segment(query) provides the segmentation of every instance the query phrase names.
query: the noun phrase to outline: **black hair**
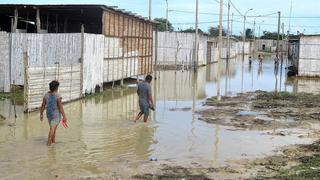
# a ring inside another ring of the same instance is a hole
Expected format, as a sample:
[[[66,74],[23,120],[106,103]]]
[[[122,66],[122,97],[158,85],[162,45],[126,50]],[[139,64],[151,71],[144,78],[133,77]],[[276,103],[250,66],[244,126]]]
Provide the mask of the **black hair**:
[[[152,76],[151,75],[147,75],[145,79],[147,82],[151,82],[152,80]]]
[[[53,92],[57,90],[59,86],[59,82],[55,80],[49,83],[49,88],[51,92]]]

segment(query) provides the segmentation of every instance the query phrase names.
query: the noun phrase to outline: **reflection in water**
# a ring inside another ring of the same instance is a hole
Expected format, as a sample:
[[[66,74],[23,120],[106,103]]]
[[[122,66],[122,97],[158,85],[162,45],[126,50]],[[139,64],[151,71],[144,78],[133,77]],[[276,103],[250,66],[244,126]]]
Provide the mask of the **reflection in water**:
[[[263,64],[259,64],[258,69],[258,77],[261,77],[263,74]]]
[[[283,145],[301,142],[305,141],[295,136],[275,137],[270,141],[270,136],[263,135],[261,131],[230,131],[226,127],[208,124],[198,120],[197,110],[201,109],[205,98],[217,95],[218,83],[224,90],[224,95],[232,95],[242,92],[258,90],[273,91],[280,85],[280,89],[285,82],[288,91],[304,92],[305,91],[320,92],[320,82],[316,80],[301,79],[291,82],[281,80],[285,78],[284,67],[280,66],[280,77],[277,70],[275,75],[273,60],[265,60],[263,66],[259,66],[257,61],[253,62],[251,66],[245,61],[233,59],[227,63],[222,59],[220,68],[215,64],[200,68],[196,74],[189,71],[158,71],[156,80],[152,82],[156,111],[152,113],[150,123],[133,122],[135,114],[139,111],[136,88],[131,88],[112,91],[108,90],[101,95],[66,104],[65,108],[70,124],[70,129],[59,128],[57,134],[57,142],[53,148],[47,148],[45,145],[48,128],[47,122],[40,122],[38,113],[32,113],[28,115],[22,114],[23,106],[17,106],[18,116],[16,126],[7,126],[14,120],[13,109],[9,101],[0,101],[0,114],[7,118],[0,122],[0,179],[17,175],[17,179],[23,179],[22,175],[36,179],[51,179],[55,172],[63,179],[69,179],[94,175],[107,172],[112,173],[111,169],[115,163],[121,164],[120,171],[128,166],[127,163],[144,160],[148,160],[150,156],[156,157],[160,160],[171,160],[178,163],[200,162],[214,164],[225,164],[228,160],[241,158],[242,153],[252,156],[270,153],[279,145]],[[258,78],[255,82],[253,77],[258,74]],[[278,76],[281,81],[277,82]]]

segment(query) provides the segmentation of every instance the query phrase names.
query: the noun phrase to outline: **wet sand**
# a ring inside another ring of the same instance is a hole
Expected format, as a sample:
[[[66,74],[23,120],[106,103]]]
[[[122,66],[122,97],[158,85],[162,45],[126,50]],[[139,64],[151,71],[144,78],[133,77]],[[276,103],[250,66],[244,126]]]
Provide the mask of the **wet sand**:
[[[172,177],[181,178],[188,177],[198,179],[213,178],[217,179],[230,178],[249,177],[255,175],[257,171],[250,169],[242,170],[244,166],[237,161],[248,159],[252,159],[270,156],[280,151],[281,147],[289,145],[312,143],[316,138],[308,136],[309,132],[299,126],[282,126],[275,131],[271,128],[250,128],[232,127],[221,123],[214,124],[201,120],[198,112],[208,109],[204,105],[207,98],[217,95],[217,87],[220,86],[220,92],[222,96],[234,96],[238,93],[252,92],[256,90],[273,91],[282,89],[290,92],[298,89],[295,84],[287,83],[284,71],[281,75],[275,73],[272,60],[266,61],[263,67],[259,67],[256,61],[250,68],[246,61],[232,60],[229,65],[222,65],[221,78],[217,78],[217,64],[200,68],[196,75],[188,71],[161,71],[157,73],[157,80],[153,82],[153,92],[156,98],[156,111],[152,113],[150,121],[146,124],[141,122],[134,123],[133,119],[139,110],[135,86],[124,89],[107,90],[100,95],[64,105],[70,124],[70,129],[59,128],[57,134],[57,143],[51,147],[45,146],[48,130],[48,125],[44,120],[41,124],[38,113],[23,114],[21,105],[17,106],[18,118],[14,120],[12,103],[8,100],[0,101],[0,113],[6,120],[0,120],[0,179],[114,179],[147,178],[154,177]],[[248,115],[247,109],[243,109],[237,114],[245,120]],[[158,161],[148,161],[152,157],[156,157]],[[273,132],[286,133],[284,136]]]

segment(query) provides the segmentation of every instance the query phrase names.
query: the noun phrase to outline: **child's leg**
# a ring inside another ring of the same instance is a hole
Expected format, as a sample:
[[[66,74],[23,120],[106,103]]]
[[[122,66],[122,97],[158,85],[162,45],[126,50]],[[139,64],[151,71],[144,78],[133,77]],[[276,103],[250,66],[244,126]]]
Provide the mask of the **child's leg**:
[[[48,140],[47,144],[49,147],[52,143],[54,132],[54,126],[50,126],[50,130],[48,136]]]
[[[54,127],[54,131],[52,139],[52,143],[55,143],[56,130],[57,130],[58,125]]]

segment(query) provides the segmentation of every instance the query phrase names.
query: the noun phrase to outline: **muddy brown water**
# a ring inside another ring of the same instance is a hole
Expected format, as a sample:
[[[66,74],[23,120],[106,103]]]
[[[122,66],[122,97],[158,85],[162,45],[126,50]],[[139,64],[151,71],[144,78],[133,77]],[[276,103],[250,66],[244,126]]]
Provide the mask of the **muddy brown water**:
[[[48,127],[47,121],[39,122],[39,113],[23,114],[23,106],[17,106],[18,117],[14,121],[13,107],[8,100],[0,101],[0,112],[6,119],[0,119],[0,179],[25,179],[78,178],[97,177],[104,174],[108,177],[116,177],[126,172],[128,176],[136,174],[135,169],[148,162],[149,158],[155,157],[159,160],[153,163],[175,163],[183,166],[192,163],[197,163],[215,166],[226,165],[232,160],[259,157],[271,154],[281,146],[302,143],[310,143],[313,139],[297,137],[308,133],[301,129],[290,129],[290,136],[279,136],[271,135],[270,131],[238,131],[228,127],[210,124],[198,120],[198,115],[194,112],[203,108],[204,99],[217,95],[217,87],[220,87],[220,95],[236,95],[236,93],[259,90],[272,91],[276,89],[284,91],[298,91],[316,89],[317,80],[312,81],[294,80],[288,81],[285,76],[285,70],[283,65],[282,75],[275,73],[273,61],[271,57],[260,68],[255,60],[250,68],[247,60],[231,60],[228,66],[224,63],[221,64],[221,75],[219,80],[216,64],[200,68],[195,76],[189,71],[163,71],[157,72],[157,80],[152,83],[153,89],[156,99],[156,111],[151,113],[151,118],[148,123],[134,123],[133,119],[139,110],[135,86],[120,90],[106,90],[102,95],[66,104],[65,108],[70,124],[70,129],[59,128],[57,134],[57,143],[51,147],[46,146]]]

